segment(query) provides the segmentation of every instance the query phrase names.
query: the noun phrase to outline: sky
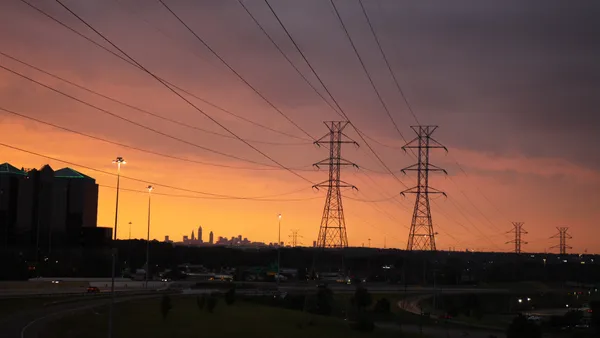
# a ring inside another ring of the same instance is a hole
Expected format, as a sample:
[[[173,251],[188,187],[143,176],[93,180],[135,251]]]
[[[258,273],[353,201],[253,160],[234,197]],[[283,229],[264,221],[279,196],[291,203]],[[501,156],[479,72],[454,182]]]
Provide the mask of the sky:
[[[0,68],[0,108],[128,147],[116,145],[53,127],[0,110],[0,142],[14,148],[0,146],[0,162],[9,162],[18,167],[38,168],[47,163],[56,169],[69,166],[95,178],[100,186],[98,226],[114,226],[116,168],[110,161],[119,155],[128,160],[122,171],[118,237],[127,238],[130,221],[132,238],[145,238],[148,196],[143,190],[149,184],[128,178],[157,183],[152,200],[152,238],[178,240],[202,225],[205,241],[212,230],[216,237],[241,235],[254,241],[277,242],[278,213],[282,213],[281,241],[289,241],[292,230],[298,230],[301,244],[312,245],[318,234],[326,192],[310,186],[328,179],[327,168],[314,169],[311,165],[328,157],[328,150],[311,144],[329,131],[322,121],[339,120],[340,116],[307,84],[269,40],[237,0],[164,1],[176,14],[248,83],[262,95],[258,95],[204,46],[156,0],[63,0],[64,4],[148,70],[194,95],[179,93],[211,119],[169,90],[150,75],[90,43],[18,0],[0,1],[0,65],[71,96],[67,97]],[[511,222],[525,222],[524,252],[555,252],[557,227],[570,226],[572,252],[600,253],[597,225],[600,217],[600,133],[600,62],[600,4],[596,1],[425,1],[361,0],[392,69],[420,124],[440,126],[432,136],[449,150],[431,150],[431,163],[448,170],[448,176],[432,172],[429,183],[449,195],[432,197],[431,208],[438,249],[511,251]],[[355,126],[367,136],[368,146],[350,125],[344,133],[361,147],[343,144],[343,158],[356,163],[361,169],[343,168],[342,179],[357,186],[358,191],[345,190],[343,201],[349,245],[406,249],[415,196],[398,194],[417,183],[414,173],[398,172],[417,161],[399,148],[416,136],[409,126],[417,124],[394,83],[357,0],[336,0],[336,7],[372,79],[400,132],[394,128],[360,63],[329,1],[317,0],[269,0],[271,5],[329,91]],[[293,63],[323,97],[328,97],[263,0],[244,0],[244,4]],[[54,1],[27,0],[33,5],[114,52],[121,54]],[[119,104],[30,68],[14,58],[130,106]],[[141,110],[174,120],[179,124],[148,115]],[[374,157],[371,146],[395,177]],[[234,138],[221,126],[227,128],[252,146]],[[236,198],[216,199],[209,194],[225,195]],[[129,147],[140,148],[169,157],[139,151]],[[272,160],[294,171],[281,170]]]

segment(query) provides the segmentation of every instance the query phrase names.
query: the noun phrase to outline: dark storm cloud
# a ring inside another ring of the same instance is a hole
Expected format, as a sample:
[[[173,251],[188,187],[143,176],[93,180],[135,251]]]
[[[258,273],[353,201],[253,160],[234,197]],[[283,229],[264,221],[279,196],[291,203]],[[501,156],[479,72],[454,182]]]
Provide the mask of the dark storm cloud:
[[[600,136],[593,131],[600,129],[600,62],[600,3],[593,1],[417,1],[363,0],[389,59],[421,122],[440,125],[438,139],[450,146],[497,153],[522,153],[530,156],[561,157],[600,169],[600,153],[589,150],[600,143]],[[237,102],[252,102],[257,119],[265,121],[274,116],[277,125],[287,123],[239,81],[156,2],[118,0],[106,2],[82,2],[68,4],[160,74],[182,81],[211,95],[235,90]],[[315,135],[323,133],[320,120],[335,116],[299,77],[262,34],[236,1],[172,1],[166,2],[229,62],[264,94]],[[398,138],[367,80],[328,2],[321,0],[271,0],[272,4],[337,99],[357,125],[381,137]],[[98,67],[77,66],[77,74],[87,80],[101,77],[105,81],[115,81],[110,69],[135,71],[83,42],[77,42],[61,28],[54,26],[54,40],[36,38],[40,29],[51,30],[51,24],[17,2],[2,5],[27,21],[14,42],[22,49],[33,40],[37,41],[36,48],[46,50],[50,59],[57,60],[62,49],[51,45],[64,46],[69,56],[78,55],[85,64]],[[357,1],[337,0],[336,4],[372,76],[407,138],[413,136],[407,125],[414,123],[393,85]],[[246,0],[246,4],[290,57],[316,86],[320,87],[262,1]],[[53,4],[37,1],[39,5],[71,24],[78,22]],[[143,75],[134,77],[141,83],[149,83]],[[32,19],[44,24],[37,27],[31,24]],[[118,81],[132,81],[130,76]]]

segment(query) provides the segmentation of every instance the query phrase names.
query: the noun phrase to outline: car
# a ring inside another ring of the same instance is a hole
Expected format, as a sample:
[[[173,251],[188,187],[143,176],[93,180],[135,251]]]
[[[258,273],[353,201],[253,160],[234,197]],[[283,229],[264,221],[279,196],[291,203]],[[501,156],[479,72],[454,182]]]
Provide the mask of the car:
[[[100,291],[99,287],[91,286],[87,288],[87,292],[90,293],[99,293]]]

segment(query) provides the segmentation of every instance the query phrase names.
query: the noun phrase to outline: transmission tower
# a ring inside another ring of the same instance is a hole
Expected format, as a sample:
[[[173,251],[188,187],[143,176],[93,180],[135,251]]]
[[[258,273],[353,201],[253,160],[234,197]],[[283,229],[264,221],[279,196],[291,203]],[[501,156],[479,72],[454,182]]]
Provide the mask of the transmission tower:
[[[526,233],[528,232],[523,229],[524,222],[512,222],[514,229],[508,232],[510,233],[514,233],[515,237],[515,239],[506,243],[506,244],[510,244],[514,243],[515,245],[515,253],[520,254],[521,252],[521,248],[522,244],[527,244],[527,242],[523,241],[522,238],[522,234],[528,234]]]
[[[293,233],[288,237],[291,239],[290,245],[291,243],[291,247],[296,247],[301,244],[302,244],[299,240],[299,238],[302,238],[302,236],[299,236],[299,230],[295,229],[290,231]]]
[[[406,190],[400,194],[404,195],[408,193],[416,194],[416,200],[409,235],[407,250],[411,251],[416,250],[436,250],[435,239],[431,214],[429,196],[431,194],[442,194],[446,197],[445,193],[429,186],[429,172],[440,171],[447,174],[445,170],[429,163],[429,150],[439,148],[446,150],[448,149],[431,137],[437,126],[410,126],[418,136],[403,146],[403,150],[412,149],[417,149],[417,163],[401,170],[404,174],[407,171],[416,171],[418,178],[416,186]]]
[[[345,221],[340,188],[348,188],[357,189],[354,185],[348,184],[340,179],[340,170],[342,166],[357,166],[353,163],[346,160],[341,157],[341,146],[345,143],[358,144],[343,133],[344,128],[348,125],[349,121],[325,121],[324,123],[330,132],[314,143],[319,146],[325,144],[329,147],[330,153],[329,158],[313,164],[318,168],[322,165],[329,167],[329,179],[312,187],[315,188],[327,188],[327,194],[318,236],[317,241],[317,247],[322,248],[344,248],[348,246]]]
[[[551,247],[551,249],[559,248],[560,254],[562,255],[566,255],[567,251],[567,249],[572,249],[572,247],[567,245],[566,243],[567,239],[572,239],[571,235],[567,233],[569,227],[557,227],[559,233],[549,238],[559,238],[559,244],[560,245]]]

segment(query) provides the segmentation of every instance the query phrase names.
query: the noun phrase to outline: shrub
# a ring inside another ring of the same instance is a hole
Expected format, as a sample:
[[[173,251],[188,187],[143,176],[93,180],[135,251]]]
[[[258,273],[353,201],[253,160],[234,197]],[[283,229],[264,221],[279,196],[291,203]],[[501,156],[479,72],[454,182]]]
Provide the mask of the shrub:
[[[392,311],[390,311],[391,306],[390,301],[386,298],[382,298],[377,301],[375,305],[374,310],[375,313],[384,314],[388,314]]]
[[[196,300],[199,310],[203,310],[205,306],[206,302],[206,297],[205,295],[201,296],[203,297],[197,296]]]
[[[356,306],[359,311],[364,311],[367,307],[371,305],[372,301],[371,295],[370,294],[367,289],[361,286],[358,286],[355,292],[353,300],[354,305]]]
[[[209,313],[213,313],[218,301],[217,297],[213,294],[212,294],[208,297],[207,302],[207,310]]]
[[[235,301],[235,290],[234,288],[230,288],[225,294],[225,301],[227,305],[233,305]]]
[[[163,317],[163,321],[167,316],[169,312],[172,308],[171,301],[170,297],[167,295],[163,295],[160,306],[161,308],[161,313]]]

